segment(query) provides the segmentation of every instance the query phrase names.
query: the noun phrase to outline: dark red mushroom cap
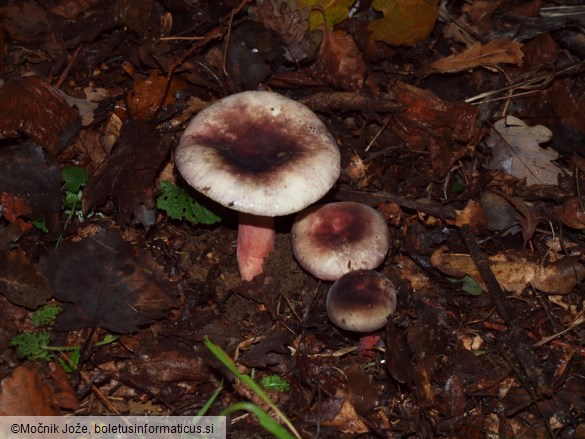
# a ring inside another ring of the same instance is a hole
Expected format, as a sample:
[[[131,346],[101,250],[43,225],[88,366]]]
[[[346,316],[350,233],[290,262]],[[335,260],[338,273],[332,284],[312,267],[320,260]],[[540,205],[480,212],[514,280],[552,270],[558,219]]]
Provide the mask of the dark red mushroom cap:
[[[353,270],[362,269],[372,269],[377,267],[383,262],[389,249],[390,241],[389,229],[382,215],[376,210],[363,204],[352,202],[339,202],[310,207],[298,215],[292,228],[292,246],[294,255],[298,262],[303,268],[317,277],[324,280],[337,280],[344,274]]]
[[[245,213],[272,217],[298,212],[319,199],[334,185],[340,173],[340,154],[336,142],[320,119],[305,105],[275,93],[259,91],[248,91],[223,98],[197,114],[186,129],[175,152],[176,166],[187,182],[194,188],[223,205]]]
[[[326,309],[330,320],[339,328],[355,332],[371,332],[383,327],[387,322],[389,316],[396,310],[396,291],[391,281],[381,274],[372,270],[358,270],[347,273],[335,282],[330,288],[326,301]]]

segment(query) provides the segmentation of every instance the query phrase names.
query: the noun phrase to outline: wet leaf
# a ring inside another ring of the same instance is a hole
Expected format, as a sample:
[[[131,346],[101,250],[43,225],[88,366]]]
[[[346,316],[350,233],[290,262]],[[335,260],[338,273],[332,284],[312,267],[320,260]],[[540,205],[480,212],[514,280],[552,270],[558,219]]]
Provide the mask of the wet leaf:
[[[36,272],[35,268],[29,263],[25,254],[21,249],[17,248],[0,257],[0,292],[9,300],[13,303],[29,308],[34,309],[41,305],[45,304],[52,295],[46,280]]]
[[[65,146],[79,127],[80,122],[78,112],[69,106],[59,91],[38,77],[31,76],[23,78],[10,80],[0,88],[0,129],[0,138],[15,137],[22,133],[28,136],[37,144],[42,146],[51,154],[56,154]]]
[[[438,0],[372,0],[372,7],[384,14],[384,18],[375,20],[369,23],[368,29],[371,33],[371,39],[376,40],[380,40],[392,45],[398,45],[411,46],[425,39],[430,33],[433,28],[438,15]]]
[[[128,105],[132,116],[139,119],[149,120],[160,105],[165,106],[172,105],[175,101],[175,93],[186,85],[179,79],[172,79],[167,89],[167,81],[166,77],[161,75],[154,69],[146,79],[135,78],[134,86],[128,97]]]
[[[549,141],[552,137],[552,132],[547,128],[541,125],[531,127],[521,120],[512,116],[508,116],[499,120],[495,124],[492,132],[486,141],[492,150],[493,155],[489,165],[490,169],[500,170],[521,179],[525,179],[528,186],[538,184],[546,184],[555,185],[558,181],[558,175],[562,170],[551,160],[556,160],[559,156],[557,152],[551,149],[544,149],[538,145]]]
[[[158,172],[169,152],[171,144],[169,139],[159,136],[158,132],[144,121],[136,120],[129,120],[123,127],[113,153],[102,165],[95,175],[91,177],[85,187],[82,200],[84,213],[91,211],[104,204],[110,193],[118,212],[120,223],[126,224],[139,223],[147,229],[154,224],[155,200],[156,185],[155,179]]]
[[[522,43],[515,41],[510,41],[504,38],[501,38],[482,45],[479,41],[461,53],[453,55],[434,61],[428,66],[429,70],[444,73],[451,73],[468,70],[481,66],[496,66],[503,63],[521,65],[523,60]]]
[[[62,244],[59,250],[51,250],[48,255],[40,260],[37,269],[46,277],[54,292],[56,298],[67,304],[57,319],[55,328],[61,330],[76,330],[88,327],[98,327],[105,328],[117,333],[125,333],[130,332],[150,323],[164,315],[164,311],[173,306],[175,300],[166,293],[173,290],[162,270],[154,261],[151,255],[145,251],[138,252],[122,239],[116,231],[103,231],[77,242],[68,241]]]
[[[12,375],[2,380],[0,396],[0,416],[57,416],[61,415],[57,407],[54,393],[48,385],[43,381],[36,370],[21,366],[12,371]]]

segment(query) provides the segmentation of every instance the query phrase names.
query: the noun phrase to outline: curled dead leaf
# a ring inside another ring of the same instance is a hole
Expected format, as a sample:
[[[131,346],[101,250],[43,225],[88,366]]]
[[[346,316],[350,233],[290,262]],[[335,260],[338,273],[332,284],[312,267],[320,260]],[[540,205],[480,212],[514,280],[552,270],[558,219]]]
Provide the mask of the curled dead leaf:
[[[585,213],[582,205],[578,198],[574,197],[564,202],[562,206],[556,212],[559,220],[569,227],[580,230],[585,229]]]
[[[585,267],[580,261],[580,256],[571,256],[560,259],[546,266],[536,262],[530,261],[525,257],[519,257],[509,254],[500,253],[489,258],[490,266],[497,280],[504,289],[518,295],[529,285],[547,294],[565,295],[571,292],[578,283],[585,279]],[[485,289],[485,285],[470,255],[466,254],[447,253],[447,249],[443,247],[434,251],[431,257],[431,265],[447,275],[459,278],[469,275]]]
[[[322,425],[327,426],[334,427],[345,433],[356,434],[366,433],[369,429],[357,414],[355,408],[348,399],[344,399],[339,412],[332,419],[322,420]]]
[[[453,73],[471,69],[481,66],[494,66],[505,63],[510,64],[521,65],[523,60],[524,55],[522,51],[523,44],[517,41],[510,41],[504,38],[500,38],[483,45],[479,41],[463,52],[436,60],[428,66],[429,73],[435,72],[446,73]]]

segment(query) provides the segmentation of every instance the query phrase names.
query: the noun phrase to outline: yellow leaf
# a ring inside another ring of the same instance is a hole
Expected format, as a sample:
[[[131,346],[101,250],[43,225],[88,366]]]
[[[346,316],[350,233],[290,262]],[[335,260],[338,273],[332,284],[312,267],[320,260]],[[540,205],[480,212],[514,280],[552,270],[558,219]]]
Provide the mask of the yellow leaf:
[[[411,46],[427,37],[433,28],[438,15],[437,0],[372,0],[372,7],[385,15],[382,19],[374,20],[368,25],[368,29],[371,33],[371,40],[380,40],[392,45],[396,45]]]
[[[316,7],[310,11],[310,30],[313,30],[324,24],[324,18],[323,14],[319,9],[320,6],[325,13],[328,27],[332,29],[334,25],[340,23],[348,17],[350,7],[351,7],[355,0],[300,0],[300,6],[306,9]]]

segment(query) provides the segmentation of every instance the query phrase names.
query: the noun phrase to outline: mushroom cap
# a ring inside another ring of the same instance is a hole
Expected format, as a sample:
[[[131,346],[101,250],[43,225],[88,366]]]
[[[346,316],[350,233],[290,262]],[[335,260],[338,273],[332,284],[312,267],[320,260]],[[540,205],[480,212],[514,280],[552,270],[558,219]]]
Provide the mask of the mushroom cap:
[[[175,159],[178,170],[190,185],[210,198],[225,206],[244,213],[266,216],[279,216],[297,212],[316,201],[326,194],[340,176],[340,154],[336,142],[320,119],[305,105],[273,92],[248,91],[228,96],[199,112],[188,125],[175,152]]]
[[[378,211],[366,205],[354,202],[338,202],[317,206],[312,206],[302,212],[298,215],[292,228],[292,245],[293,253],[298,262],[304,269],[320,279],[333,281],[338,279],[347,272],[359,269],[372,269],[378,267],[385,258],[390,246],[390,233],[385,220]]]
[[[345,274],[332,285],[328,293],[326,301],[326,309],[330,320],[339,328],[355,332],[371,332],[383,327],[387,322],[389,316],[396,310],[396,291],[391,281],[381,274],[372,270],[357,270]]]

